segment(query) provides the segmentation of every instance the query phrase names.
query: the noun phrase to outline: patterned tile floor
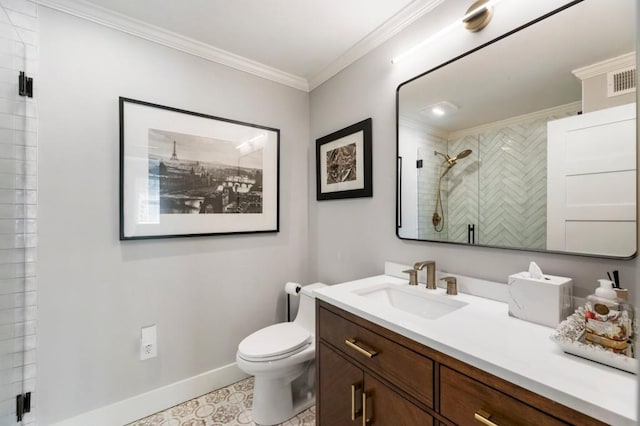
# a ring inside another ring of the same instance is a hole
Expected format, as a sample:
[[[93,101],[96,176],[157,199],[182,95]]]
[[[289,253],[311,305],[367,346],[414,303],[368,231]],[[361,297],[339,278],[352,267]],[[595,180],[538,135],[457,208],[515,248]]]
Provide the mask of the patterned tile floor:
[[[251,416],[251,410],[253,399],[254,378],[246,379],[175,406],[132,423],[126,426],[211,426],[234,425],[255,425]],[[315,405],[280,425],[284,426],[315,426]]]

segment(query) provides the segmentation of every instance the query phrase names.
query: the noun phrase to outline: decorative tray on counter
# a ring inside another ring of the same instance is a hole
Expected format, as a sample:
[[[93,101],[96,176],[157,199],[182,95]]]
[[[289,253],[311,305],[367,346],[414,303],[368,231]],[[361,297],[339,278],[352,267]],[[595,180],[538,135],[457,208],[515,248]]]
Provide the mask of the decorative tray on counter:
[[[585,323],[585,309],[581,307],[560,324],[551,338],[555,342],[567,353],[591,360],[622,370],[632,373],[638,374],[640,366],[635,349],[634,345],[630,345],[628,355],[618,354],[607,350],[601,346],[586,342],[584,337]]]

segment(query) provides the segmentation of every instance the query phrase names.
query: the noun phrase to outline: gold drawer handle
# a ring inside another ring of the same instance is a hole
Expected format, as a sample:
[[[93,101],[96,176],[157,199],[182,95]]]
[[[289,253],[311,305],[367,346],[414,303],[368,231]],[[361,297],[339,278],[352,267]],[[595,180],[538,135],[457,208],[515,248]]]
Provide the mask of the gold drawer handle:
[[[491,414],[484,410],[480,409],[474,414],[474,419],[488,426],[498,426],[497,424],[489,420],[491,416]]]
[[[360,353],[368,357],[368,358],[372,358],[377,355],[377,352],[368,348],[366,349],[360,345],[358,343],[355,339],[351,338],[345,340],[345,344],[354,349]]]
[[[362,426],[367,426],[368,422],[369,424],[371,420],[367,415],[367,396],[366,392],[363,392],[362,397]]]
[[[355,421],[357,417],[362,413],[361,409],[356,409],[356,391],[361,391],[362,389],[362,384],[352,384],[351,387],[351,421]]]

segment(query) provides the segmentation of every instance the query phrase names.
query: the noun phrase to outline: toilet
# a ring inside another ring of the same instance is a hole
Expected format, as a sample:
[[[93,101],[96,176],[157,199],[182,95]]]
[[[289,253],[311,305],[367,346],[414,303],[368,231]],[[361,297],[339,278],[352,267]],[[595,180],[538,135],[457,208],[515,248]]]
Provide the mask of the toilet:
[[[260,425],[273,425],[283,422],[311,406],[315,403],[315,297],[312,291],[326,286],[325,284],[317,283],[302,287],[299,292],[300,300],[297,316],[293,322],[278,323],[256,331],[240,342],[236,356],[236,361],[239,368],[246,373],[255,376],[252,414],[254,422]]]

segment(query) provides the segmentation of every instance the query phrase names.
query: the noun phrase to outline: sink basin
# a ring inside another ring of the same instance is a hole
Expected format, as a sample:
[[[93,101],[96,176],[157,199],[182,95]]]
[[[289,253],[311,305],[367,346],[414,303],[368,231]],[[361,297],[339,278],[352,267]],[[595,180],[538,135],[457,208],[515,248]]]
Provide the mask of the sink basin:
[[[399,310],[428,319],[436,319],[463,307],[468,303],[453,299],[451,296],[433,294],[428,294],[433,290],[427,290],[422,287],[418,288],[416,287],[400,286],[392,284],[381,284],[376,286],[356,291],[355,293],[371,300],[385,304]]]

